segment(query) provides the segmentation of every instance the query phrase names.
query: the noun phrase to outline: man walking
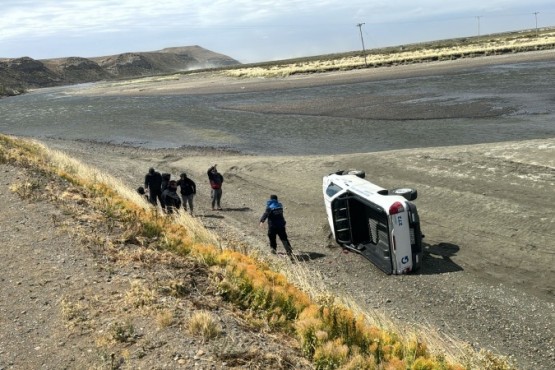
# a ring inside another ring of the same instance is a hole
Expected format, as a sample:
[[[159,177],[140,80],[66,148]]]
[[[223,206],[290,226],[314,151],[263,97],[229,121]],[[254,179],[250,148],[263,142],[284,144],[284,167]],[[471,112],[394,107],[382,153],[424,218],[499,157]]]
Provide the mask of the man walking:
[[[151,167],[145,177],[144,189],[149,191],[149,199],[150,203],[156,206],[157,204],[157,199],[162,204],[161,194],[162,194],[161,188],[162,182],[162,178],[161,174]]]
[[[265,221],[268,220],[268,236],[272,253],[276,254],[277,245],[276,237],[278,235],[288,255],[293,262],[294,260],[291,245],[290,245],[286,231],[286,222],[283,213],[283,206],[278,200],[277,195],[271,195],[266,205],[266,209],[260,219],[260,226],[262,227]]]
[[[215,165],[214,165],[208,169],[207,173],[209,180],[211,188],[212,210],[222,210],[220,203],[222,195],[222,186],[224,179],[222,175],[218,172]]]
[[[186,173],[182,173],[177,183],[180,188],[180,192],[182,197],[183,202],[182,202],[184,210],[187,211],[187,204],[189,205],[189,209],[191,216],[193,213],[193,198],[196,193],[196,184],[192,179],[188,178]]]

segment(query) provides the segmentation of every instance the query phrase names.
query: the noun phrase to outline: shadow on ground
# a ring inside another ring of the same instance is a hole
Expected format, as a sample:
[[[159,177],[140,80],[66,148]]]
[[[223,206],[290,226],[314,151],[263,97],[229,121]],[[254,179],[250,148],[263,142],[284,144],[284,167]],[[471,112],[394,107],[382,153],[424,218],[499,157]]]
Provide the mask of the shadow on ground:
[[[293,254],[295,261],[300,262],[306,262],[317,259],[326,257],[326,255],[321,253],[313,252],[294,251]],[[276,256],[284,258],[288,258],[287,254],[284,252],[277,252]]]
[[[222,219],[225,217],[221,215],[211,214],[205,214],[203,215],[198,215],[195,217],[204,218],[211,218]],[[207,227],[206,225],[205,227]]]
[[[296,259],[300,262],[306,262],[317,259],[326,257],[326,255],[321,253],[313,252],[304,252],[300,252],[294,253]]]
[[[242,212],[246,212],[251,210],[251,208],[247,207],[239,207],[237,208],[224,208],[223,211],[229,211]]]
[[[460,248],[458,245],[444,242],[433,245],[423,243],[423,257],[422,266],[419,272],[422,275],[428,275],[452,272],[463,271],[463,268],[453,261],[451,258],[456,255]]]

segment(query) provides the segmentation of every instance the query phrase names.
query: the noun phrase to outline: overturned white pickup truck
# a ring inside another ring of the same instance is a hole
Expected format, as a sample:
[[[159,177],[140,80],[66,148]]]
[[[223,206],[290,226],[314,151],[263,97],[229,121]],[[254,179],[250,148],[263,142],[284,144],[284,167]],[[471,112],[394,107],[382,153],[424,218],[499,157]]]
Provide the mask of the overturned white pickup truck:
[[[328,219],[332,233],[337,243],[346,248],[362,255],[372,261],[375,265],[388,274],[403,274],[418,270],[421,266],[422,256],[422,237],[418,213],[416,207],[411,201],[416,199],[417,193],[415,189],[403,188],[387,190],[364,179],[365,175],[363,171],[351,170],[335,172],[323,178],[323,192]]]

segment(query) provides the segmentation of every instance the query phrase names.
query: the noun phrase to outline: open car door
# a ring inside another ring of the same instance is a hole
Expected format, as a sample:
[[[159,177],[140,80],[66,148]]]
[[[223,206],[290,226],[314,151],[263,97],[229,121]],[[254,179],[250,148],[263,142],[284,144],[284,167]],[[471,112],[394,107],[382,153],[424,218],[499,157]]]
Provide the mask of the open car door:
[[[347,248],[361,254],[372,261],[374,264],[387,274],[393,273],[392,256],[389,237],[388,226],[388,217],[384,210],[360,197],[347,192],[332,200],[331,207],[333,218],[333,224],[335,237],[337,242]]]
[[[333,217],[333,224],[335,232],[335,236],[336,240],[339,244],[348,245],[353,243],[353,238],[352,238],[348,198],[345,196],[334,199],[331,204]]]

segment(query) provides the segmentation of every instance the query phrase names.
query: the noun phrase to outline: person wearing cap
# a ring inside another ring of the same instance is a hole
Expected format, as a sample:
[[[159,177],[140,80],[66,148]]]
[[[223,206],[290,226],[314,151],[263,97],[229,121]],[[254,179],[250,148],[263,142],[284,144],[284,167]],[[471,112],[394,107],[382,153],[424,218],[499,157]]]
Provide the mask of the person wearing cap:
[[[215,164],[208,169],[207,173],[209,180],[211,188],[211,200],[212,210],[222,210],[220,203],[222,195],[222,186],[224,179],[222,175],[218,172]]]
[[[277,195],[271,195],[269,200],[266,203],[266,208],[260,219],[260,226],[262,227],[265,221],[268,220],[268,236],[272,253],[276,255],[277,245],[276,236],[279,236],[280,239],[288,256],[293,260],[293,255],[291,246],[289,242],[286,230],[286,221],[284,217],[283,206],[278,200]]]
[[[193,214],[193,198],[196,193],[196,184],[192,179],[188,178],[186,173],[181,173],[180,178],[177,183],[180,188],[180,193],[181,193],[183,209],[187,212],[187,205],[189,206],[189,210],[190,214]]]
[[[148,190],[149,194],[149,202],[156,206],[158,200],[163,205],[161,197],[162,193],[161,187],[162,183],[162,175],[158,172],[152,167],[151,167],[145,177],[144,186],[145,191]]]

